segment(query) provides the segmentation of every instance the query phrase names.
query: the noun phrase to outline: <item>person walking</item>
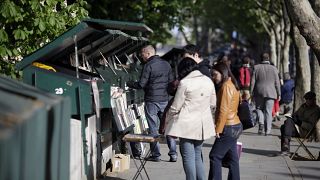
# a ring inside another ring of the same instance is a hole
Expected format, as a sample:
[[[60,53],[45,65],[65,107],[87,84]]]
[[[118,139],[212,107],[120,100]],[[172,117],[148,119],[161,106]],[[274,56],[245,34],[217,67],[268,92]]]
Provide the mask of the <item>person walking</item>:
[[[278,71],[276,67],[270,64],[269,53],[262,53],[262,60],[261,64],[255,65],[252,77],[251,88],[251,92],[252,92],[257,111],[259,120],[259,127],[258,134],[262,134],[264,130],[265,136],[271,135],[272,121],[272,111],[274,104],[274,100],[279,99],[280,101],[280,82],[278,74]]]
[[[284,82],[281,88],[281,94],[280,109],[283,115],[284,114],[292,114],[293,106],[293,99],[295,84],[293,79],[291,79],[290,75],[287,71],[285,74],[284,72]]]
[[[227,65],[223,63],[217,63],[213,68],[212,74],[214,83],[218,86],[219,90],[217,93],[217,106],[215,114],[216,134],[216,139],[209,154],[210,162],[209,180],[222,180],[222,163],[223,159],[227,159],[228,169],[229,167],[228,179],[233,180],[240,180],[239,161],[239,156],[237,152],[237,141],[242,131],[242,125],[239,118],[237,114],[240,101],[240,93],[238,85],[236,80],[232,74],[231,71]]]
[[[252,68],[250,66],[250,61],[251,61],[249,56],[248,55],[243,58],[242,65],[239,69],[239,73],[238,80],[240,88],[241,96],[241,97],[245,96],[249,99],[247,99],[248,101],[251,97],[250,96],[251,93],[250,92],[251,79],[252,73]]]
[[[166,61],[157,56],[154,48],[151,44],[146,46],[141,49],[141,56],[145,64],[141,76],[140,80],[137,82],[133,82],[131,81],[127,82],[127,86],[131,88],[140,89],[144,89],[145,111],[147,120],[149,127],[149,134],[154,136],[158,136],[158,132],[160,123],[160,117],[162,117],[164,110],[168,103],[169,96],[167,91],[169,83],[173,81],[172,70],[170,64]],[[159,163],[161,154],[160,152],[159,143],[155,142],[156,143],[150,143],[150,147],[152,151],[150,157],[146,157],[151,161],[155,161]],[[170,137],[167,137],[167,142],[169,150],[170,161],[175,162],[177,159],[176,147],[176,143],[174,139]]]
[[[203,141],[215,135],[214,122],[213,123],[212,111],[215,107],[216,103],[216,98],[214,86],[212,80],[201,73],[198,69],[197,63],[191,58],[186,57],[178,64],[178,71],[180,82],[175,95],[174,100],[168,111],[166,119],[167,119],[167,125],[164,134],[180,138],[180,151],[183,163],[184,172],[185,172],[187,180],[205,180],[205,173],[202,155],[202,149]]]

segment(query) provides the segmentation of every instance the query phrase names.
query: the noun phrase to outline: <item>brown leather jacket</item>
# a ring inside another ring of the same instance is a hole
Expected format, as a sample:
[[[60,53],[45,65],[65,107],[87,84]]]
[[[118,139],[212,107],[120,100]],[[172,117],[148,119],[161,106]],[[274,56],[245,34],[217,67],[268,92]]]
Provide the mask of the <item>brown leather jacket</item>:
[[[240,123],[240,121],[238,115],[237,116],[240,97],[240,93],[235,87],[231,80],[232,79],[230,79],[223,83],[223,84],[217,95],[217,107],[215,115],[216,133],[222,133],[225,125],[235,125]]]

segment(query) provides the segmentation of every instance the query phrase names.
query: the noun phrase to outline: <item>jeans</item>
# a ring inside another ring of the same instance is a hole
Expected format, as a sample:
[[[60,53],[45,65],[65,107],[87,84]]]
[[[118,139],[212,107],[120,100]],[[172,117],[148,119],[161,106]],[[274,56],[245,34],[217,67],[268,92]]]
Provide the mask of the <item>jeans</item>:
[[[205,178],[205,174],[204,165],[202,157],[202,150],[203,140],[195,140],[180,138],[180,151],[182,158],[183,162],[183,166],[186,176],[186,180],[204,180]]]
[[[160,118],[158,117],[162,117],[164,110],[167,105],[168,102],[167,101],[165,102],[145,102],[145,112],[149,128],[149,133],[154,136],[158,136],[158,134],[160,123]],[[169,155],[176,155],[176,143],[174,139],[168,136],[167,137],[167,141],[169,149]],[[160,143],[156,142],[154,143],[150,143],[150,147],[152,151],[151,154],[151,155],[155,157],[159,157],[161,156],[159,144]]]
[[[228,180],[240,180],[239,161],[239,159],[237,151],[237,140],[242,131],[242,127],[241,123],[236,125],[227,125],[225,126],[223,131],[220,135],[220,138],[216,138],[216,139],[211,150],[209,155],[210,161],[209,180],[222,180],[222,159],[224,159],[227,155],[229,172],[228,175]]]
[[[272,110],[274,105],[274,101],[276,100],[269,98],[265,98],[257,97],[256,99],[255,97],[256,108],[259,120],[259,125],[264,125],[265,132],[266,134],[270,134],[271,133],[272,123]]]

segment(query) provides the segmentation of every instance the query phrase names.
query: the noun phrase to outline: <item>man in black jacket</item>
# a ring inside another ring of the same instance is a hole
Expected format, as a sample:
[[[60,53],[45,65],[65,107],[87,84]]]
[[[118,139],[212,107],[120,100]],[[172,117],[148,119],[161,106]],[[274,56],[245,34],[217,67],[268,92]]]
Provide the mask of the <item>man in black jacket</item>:
[[[145,104],[145,112],[149,127],[149,133],[157,137],[160,123],[159,115],[161,117],[168,102],[169,97],[168,92],[168,84],[173,81],[172,70],[170,64],[166,61],[161,59],[159,56],[155,55],[155,50],[152,45],[148,45],[141,49],[141,57],[146,63],[144,66],[139,82],[127,82],[128,87],[138,89],[144,89],[145,95],[144,94]],[[174,163],[177,159],[176,146],[175,140],[171,137],[167,137],[167,141],[170,151],[169,150],[170,161]],[[148,159],[152,161],[160,161],[160,155],[159,143],[150,143],[150,147],[152,150],[152,154]]]
[[[193,59],[198,65],[198,70],[204,75],[205,75],[211,79],[212,79],[210,71],[210,67],[209,62],[208,60],[203,60],[200,55],[200,50],[198,46],[191,44],[189,44],[183,47],[184,54],[184,57],[189,57]]]

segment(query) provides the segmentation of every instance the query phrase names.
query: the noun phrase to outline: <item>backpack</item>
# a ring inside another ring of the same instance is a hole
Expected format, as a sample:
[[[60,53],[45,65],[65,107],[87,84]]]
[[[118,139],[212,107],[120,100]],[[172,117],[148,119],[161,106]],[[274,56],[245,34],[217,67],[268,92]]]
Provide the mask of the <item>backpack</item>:
[[[243,88],[248,88],[250,87],[251,77],[250,71],[248,67],[241,67],[239,71],[239,75],[240,87]]]

